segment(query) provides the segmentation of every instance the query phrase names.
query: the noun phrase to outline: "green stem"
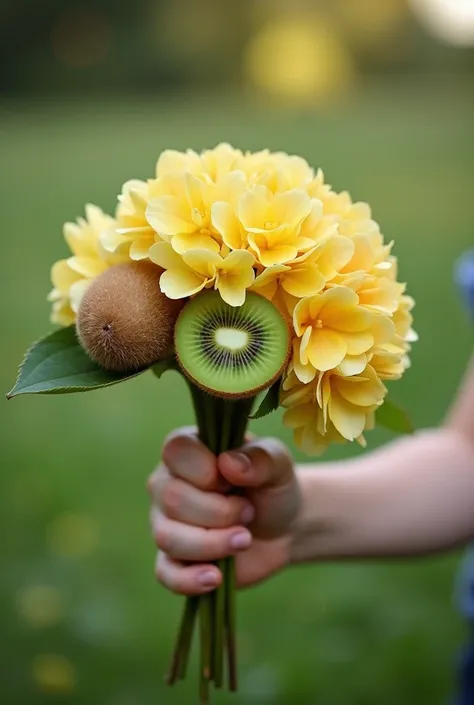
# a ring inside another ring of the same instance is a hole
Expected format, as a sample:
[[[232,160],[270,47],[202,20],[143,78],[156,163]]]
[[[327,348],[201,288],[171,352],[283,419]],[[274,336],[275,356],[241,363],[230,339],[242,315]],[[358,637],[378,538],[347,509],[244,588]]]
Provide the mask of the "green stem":
[[[198,605],[196,598],[191,598],[186,601],[185,609],[182,616],[180,627],[173,654],[170,670],[166,679],[167,685],[173,685],[180,676],[186,669],[188,655],[192,638],[193,627]]]
[[[211,611],[211,596],[208,594],[200,597],[200,648],[201,652],[200,657],[200,683],[201,705],[207,705],[209,701],[209,682],[212,677],[211,642],[211,620],[212,616]]]
[[[237,664],[236,641],[236,595],[235,572],[235,558],[231,556],[226,559],[225,582],[225,609],[226,631],[228,667],[229,691],[237,691]]]
[[[181,680],[185,680],[189,658],[195,623],[199,608],[199,597],[194,596],[186,600],[184,623],[184,632],[181,644],[178,676]]]
[[[229,686],[231,690],[237,690],[236,637],[236,607],[235,562],[233,556],[217,563],[223,575],[222,585],[216,590],[206,595],[187,598],[167,683],[173,684],[178,677],[185,678],[197,613],[199,612],[201,663],[200,683],[201,705],[206,705],[209,701],[209,682],[214,679],[216,687],[221,687],[223,680],[223,664],[226,647],[229,673]],[[253,399],[234,400],[226,400],[213,397],[189,383],[198,427],[199,438],[216,455],[225,451],[240,447],[243,443]]]

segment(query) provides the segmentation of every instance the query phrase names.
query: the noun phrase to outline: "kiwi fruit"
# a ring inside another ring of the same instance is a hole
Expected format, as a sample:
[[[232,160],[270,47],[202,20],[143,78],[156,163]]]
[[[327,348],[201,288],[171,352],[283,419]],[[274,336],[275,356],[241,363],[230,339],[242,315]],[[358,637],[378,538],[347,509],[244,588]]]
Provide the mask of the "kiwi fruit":
[[[76,324],[78,337],[82,346],[93,360],[107,370],[125,372],[144,368],[167,356],[172,350],[175,322],[184,302],[180,300],[170,300],[160,291],[159,280],[162,270],[150,261],[116,264],[94,279],[86,291],[79,308]]]
[[[290,332],[287,324],[278,310],[270,301],[253,292],[247,292],[244,304],[239,307],[233,307],[225,303],[217,291],[206,291],[199,294],[185,305],[178,317],[175,329],[175,350],[178,361],[184,372],[196,385],[215,396],[241,398],[253,396],[273,383],[282,373],[288,363],[291,347]]]

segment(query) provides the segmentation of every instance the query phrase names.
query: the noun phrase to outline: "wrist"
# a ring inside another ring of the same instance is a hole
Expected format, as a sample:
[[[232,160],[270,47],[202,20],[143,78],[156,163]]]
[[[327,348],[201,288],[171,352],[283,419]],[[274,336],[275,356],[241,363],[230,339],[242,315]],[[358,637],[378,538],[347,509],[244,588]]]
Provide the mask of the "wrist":
[[[348,474],[341,468],[336,468],[335,464],[307,468],[300,466],[296,468],[296,475],[300,489],[301,499],[300,509],[291,529],[288,544],[288,564],[305,563],[322,557],[329,558],[341,557],[351,552],[349,547],[351,532],[348,525],[349,515],[347,497],[351,494],[347,489]]]

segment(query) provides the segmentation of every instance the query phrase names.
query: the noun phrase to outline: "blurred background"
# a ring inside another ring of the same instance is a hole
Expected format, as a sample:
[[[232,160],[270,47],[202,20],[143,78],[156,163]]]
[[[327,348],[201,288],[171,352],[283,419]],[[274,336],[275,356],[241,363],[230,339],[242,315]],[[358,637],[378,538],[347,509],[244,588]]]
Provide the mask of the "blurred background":
[[[473,343],[472,329],[452,283],[453,262],[474,240],[473,168],[474,164],[474,3],[470,0],[238,0],[134,0],[2,0],[0,7],[0,126],[2,214],[1,389],[9,391],[26,345],[49,330],[49,267],[67,252],[61,233],[63,222],[78,217],[89,200],[112,212],[123,180],[152,176],[157,155],[165,148],[207,148],[225,140],[242,149],[268,148],[303,155],[315,167],[321,166],[333,187],[370,202],[387,240],[395,239],[402,277],[417,302],[415,313],[420,342],[414,346],[412,368],[391,394],[408,409],[417,428],[439,423],[460,380]],[[163,680],[182,602],[155,584],[145,479],[158,459],[163,438],[172,428],[192,421],[191,408],[182,381],[171,372],[159,384],[149,376],[88,396],[21,398],[0,404],[3,466],[0,476],[1,578],[1,696],[6,705],[133,705],[194,703],[195,679],[175,690],[165,688]],[[279,705],[442,705],[452,688],[453,666],[465,632],[452,600],[460,554],[407,562],[309,566],[288,572],[239,597],[241,693],[235,698],[219,693],[214,702]],[[274,434],[291,443],[278,414],[253,424],[255,433]],[[393,439],[378,430],[368,435],[370,448]],[[323,460],[354,455],[356,448],[348,446]]]

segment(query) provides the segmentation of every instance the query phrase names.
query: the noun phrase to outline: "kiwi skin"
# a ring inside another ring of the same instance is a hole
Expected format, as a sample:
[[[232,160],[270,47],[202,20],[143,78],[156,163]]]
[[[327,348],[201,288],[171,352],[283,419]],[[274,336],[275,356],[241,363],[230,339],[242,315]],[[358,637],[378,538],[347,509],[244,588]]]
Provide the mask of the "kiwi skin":
[[[79,342],[93,360],[107,370],[123,372],[144,368],[166,357],[172,351],[175,322],[185,300],[170,300],[160,291],[159,280],[162,270],[149,261],[123,263],[113,266],[96,278],[87,289],[79,308],[76,325]]]
[[[177,346],[175,344],[175,349],[176,359],[183,373],[192,383],[205,392],[212,396],[224,399],[235,400],[255,397],[260,392],[270,388],[281,376],[288,366],[292,352],[292,347],[291,330],[288,321],[282,316],[288,330],[288,343],[285,358],[279,370],[266,383],[250,389],[245,392],[234,393],[211,389],[196,379],[189,372],[181,361],[179,355]],[[261,295],[254,291],[253,294]]]

